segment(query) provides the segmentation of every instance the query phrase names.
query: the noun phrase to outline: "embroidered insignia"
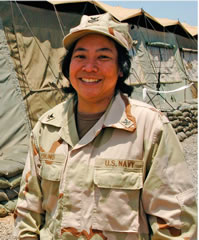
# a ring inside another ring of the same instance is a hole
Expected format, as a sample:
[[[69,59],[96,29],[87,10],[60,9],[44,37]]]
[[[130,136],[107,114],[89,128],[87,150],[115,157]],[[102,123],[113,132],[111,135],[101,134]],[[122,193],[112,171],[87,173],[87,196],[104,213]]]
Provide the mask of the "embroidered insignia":
[[[55,118],[53,113],[47,116],[47,121],[49,121]]]
[[[99,21],[99,17],[89,17],[91,18],[87,21],[90,23],[96,22]]]
[[[121,121],[121,124],[128,128],[133,125],[133,122],[129,120],[126,118],[125,119]]]

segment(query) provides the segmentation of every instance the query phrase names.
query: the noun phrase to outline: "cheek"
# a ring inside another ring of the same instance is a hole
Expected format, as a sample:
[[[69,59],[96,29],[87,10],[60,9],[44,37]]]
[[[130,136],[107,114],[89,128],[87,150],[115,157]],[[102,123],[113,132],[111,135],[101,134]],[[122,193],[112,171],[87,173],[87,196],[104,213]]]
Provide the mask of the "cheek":
[[[116,82],[118,79],[120,72],[117,66],[113,65],[111,66],[106,69],[106,74],[107,78],[113,79],[111,80],[114,82]]]
[[[75,65],[71,63],[69,67],[69,80],[74,89],[76,90],[76,79],[75,81],[76,77],[75,79],[76,70]]]
[[[71,74],[72,76],[75,70],[75,66],[72,60],[69,67],[69,77],[71,77]]]
[[[73,61],[71,61],[69,68],[69,77],[70,81],[73,81],[77,72],[79,68],[77,64]]]
[[[111,69],[111,72],[110,69],[108,73],[107,71],[106,79],[107,79],[106,83],[106,87],[107,89],[111,89],[115,88],[116,85],[118,80],[118,71],[115,69]]]

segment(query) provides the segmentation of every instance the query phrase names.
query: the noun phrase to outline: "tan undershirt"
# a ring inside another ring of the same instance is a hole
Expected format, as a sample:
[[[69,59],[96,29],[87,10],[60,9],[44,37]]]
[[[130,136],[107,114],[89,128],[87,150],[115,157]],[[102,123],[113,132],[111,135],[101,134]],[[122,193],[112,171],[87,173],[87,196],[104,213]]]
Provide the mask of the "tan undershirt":
[[[97,113],[93,114],[88,114],[77,112],[77,128],[78,134],[80,139],[90,130],[101,117],[104,113],[104,112]]]

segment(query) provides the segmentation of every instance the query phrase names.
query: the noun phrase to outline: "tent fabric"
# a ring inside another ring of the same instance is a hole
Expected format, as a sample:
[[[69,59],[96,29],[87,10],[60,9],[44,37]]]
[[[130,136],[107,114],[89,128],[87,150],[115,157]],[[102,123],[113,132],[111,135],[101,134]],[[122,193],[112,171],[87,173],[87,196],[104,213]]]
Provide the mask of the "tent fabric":
[[[94,4],[102,8],[105,12],[109,12],[111,14],[120,21],[123,21],[129,18],[135,17],[143,14],[141,9],[133,9],[125,8],[117,6],[111,6],[107,4],[100,2],[95,1]]]
[[[34,8],[21,4],[20,6],[13,3],[13,13],[3,16],[7,39],[11,50],[22,94],[25,100],[29,119],[31,122],[31,127],[33,127],[39,117],[47,110],[67,98],[66,97],[61,89],[67,85],[67,80],[61,75],[60,62],[62,57],[65,53],[65,50],[62,45],[62,40],[63,36],[57,19],[54,11],[48,11],[44,9]],[[77,14],[70,14],[60,13],[60,17],[64,25],[64,32],[67,33],[71,27],[79,23],[80,16]],[[27,23],[23,20],[27,18]],[[13,14],[13,19],[10,18]],[[13,25],[11,24],[14,19]]]
[[[132,59],[132,65],[131,74],[127,82],[134,86],[133,97],[140,100],[143,100],[143,90],[144,86],[154,90],[158,90],[167,91],[172,91],[190,83],[188,75],[186,71],[179,46],[187,46],[195,48],[195,40],[194,42],[181,36],[178,39],[174,33],[154,31],[154,30],[134,26],[130,33],[132,37],[138,44],[135,44]],[[184,101],[193,98],[193,88],[189,88],[182,91],[160,95],[153,93],[148,93],[146,100],[149,103],[160,109],[171,108],[176,105],[175,103]],[[197,63],[191,58],[189,59],[192,65],[197,67]],[[160,81],[158,84],[158,77]],[[184,39],[188,40],[183,42]]]
[[[149,62],[150,62],[153,69],[155,79],[154,79],[152,83],[157,82],[158,77],[160,77],[160,82],[163,83],[171,83],[180,82],[181,80],[179,75],[179,71],[175,58],[174,51],[171,49],[167,49],[159,47],[148,46],[147,49],[146,47],[149,57]],[[150,82],[149,79],[147,82],[151,83]],[[153,73],[148,73],[151,74]]]
[[[54,5],[61,4],[69,3],[73,3],[88,2],[92,3],[95,1],[91,0],[66,0],[68,1],[64,0],[50,0],[47,2],[49,2]]]
[[[87,2],[92,3],[92,4],[105,12],[108,12],[118,20],[121,21],[127,21],[133,18],[141,16],[144,16],[155,22],[158,26],[159,25],[161,24],[152,16],[148,13],[142,9],[133,9],[125,8],[117,6],[111,6],[105,3],[103,3],[99,1],[94,1],[88,1]],[[76,2],[80,3],[79,2],[78,0],[70,1],[64,0],[66,1],[47,1],[55,5],[64,4],[68,4]],[[85,2],[86,2],[86,1],[82,1]]]
[[[196,26],[192,26],[186,23],[182,23],[183,27],[186,29],[187,29],[188,32],[193,36],[197,36],[198,34],[198,27]]]
[[[197,50],[198,46],[197,40],[195,39],[186,38],[186,37],[175,34],[176,41],[177,43],[179,48],[187,48],[195,50]]]
[[[196,36],[198,34],[198,30],[197,26],[192,26],[186,23],[181,23],[181,22],[177,20],[173,20],[166,18],[155,18],[159,23],[165,27],[174,25],[178,25],[180,26],[191,35],[194,36]]]
[[[136,53],[132,59],[132,66],[134,74],[136,76],[140,76],[140,81],[138,81],[136,77],[134,81],[132,76],[130,76],[132,84],[141,82],[144,83],[152,83],[150,84],[156,83],[157,85],[158,74],[160,71],[160,83],[170,83],[181,82],[182,80],[179,73],[183,67],[182,68],[182,63],[179,50],[178,49],[178,45],[176,41],[175,35],[171,33],[166,33],[158,32],[140,27],[134,27],[130,32],[133,39],[137,41],[135,48]],[[165,46],[171,46],[166,48]],[[138,68],[138,64],[140,67]],[[185,77],[183,73],[183,77]],[[142,72],[142,74],[139,73]]]
[[[0,158],[0,162],[9,159],[9,155],[13,154],[12,158],[16,159],[20,158],[20,161],[25,162],[24,156],[24,152],[26,152],[27,144],[26,140],[30,131],[30,127],[29,120],[26,113],[26,108],[22,98],[20,86],[19,87],[17,76],[14,70],[14,66],[12,61],[3,28],[1,20],[0,21],[0,86],[3,91],[1,91],[1,106],[0,110],[1,122],[1,126],[0,151],[1,151]],[[0,176],[1,174],[2,166],[0,169]],[[9,151],[13,148],[13,152]]]
[[[197,62],[198,64],[198,59],[197,52],[189,51],[190,50],[185,50],[185,52],[182,48],[181,53],[181,57],[183,60],[183,64],[185,68],[185,71],[188,77],[189,81],[196,82],[198,81],[198,67]]]
[[[196,37],[198,34],[198,30],[196,26],[190,26],[189,24],[183,23],[177,20],[174,20],[166,18],[159,18],[151,16],[148,12],[144,11],[144,9],[133,9],[125,8],[118,6],[111,6],[105,3],[103,3],[99,1],[91,1],[69,0],[56,1],[54,0],[49,0],[48,2],[54,5],[65,4],[74,3],[87,2],[91,3],[95,5],[106,12],[110,13],[116,18],[120,21],[127,21],[138,16],[144,15],[146,17],[160,25],[165,28],[165,27],[172,26],[178,26],[183,29],[186,33],[192,35],[190,36]]]
[[[83,2],[87,2],[91,3],[105,11],[110,13],[116,18],[120,21],[122,21],[126,19],[126,16],[131,17],[137,16],[141,14],[141,10],[139,9],[131,9],[119,7],[115,7],[102,2],[90,0],[86,1],[76,0],[71,1],[65,0],[62,1],[52,0],[47,1],[54,5],[64,4],[77,3]]]
[[[61,57],[65,52],[61,42],[62,36],[56,16],[54,12],[23,5],[19,5],[20,9],[15,2],[2,2],[0,6],[0,85],[3,90],[0,94],[1,104],[0,112],[1,120],[0,129],[1,133],[0,146],[0,181],[1,197],[4,196],[4,201],[0,202],[0,217],[13,210],[16,202],[17,193],[12,185],[18,180],[12,179],[22,174],[28,149],[30,131],[40,116],[42,114],[50,108],[67,98],[61,89],[67,81],[60,74],[59,64]],[[79,17],[74,14],[66,14],[62,16],[66,23],[70,21],[70,24],[65,24],[66,28],[63,30],[67,32],[71,26],[79,21]]]
[[[24,103],[21,90],[14,67],[14,63],[10,54],[10,50],[7,41],[3,27],[2,22],[0,18],[0,85],[1,91],[0,95],[1,103],[0,113],[1,119],[0,129],[1,133],[0,144],[0,217],[5,216],[8,211],[8,208],[1,207],[3,203],[8,204],[10,200],[13,201],[18,195],[22,172],[24,167],[26,157],[28,148],[28,139],[31,129],[30,122],[28,118],[27,111],[26,107]],[[9,209],[13,209],[11,206]]]

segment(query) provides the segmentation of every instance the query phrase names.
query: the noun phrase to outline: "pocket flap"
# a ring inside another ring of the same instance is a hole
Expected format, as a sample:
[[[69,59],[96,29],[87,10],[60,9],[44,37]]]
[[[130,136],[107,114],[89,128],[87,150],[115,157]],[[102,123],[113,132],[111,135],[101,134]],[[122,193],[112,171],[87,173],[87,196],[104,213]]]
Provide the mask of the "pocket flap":
[[[41,177],[46,180],[53,181],[60,181],[64,166],[64,164],[65,156],[60,154],[47,154],[47,153],[41,157]]]
[[[141,189],[143,186],[142,171],[143,166],[143,162],[140,160],[116,160],[112,160],[98,159],[97,161],[96,159],[96,164],[94,174],[94,183],[100,188],[106,188],[121,189],[132,190]],[[131,161],[130,163],[127,161]],[[106,161],[111,161],[109,162]]]

